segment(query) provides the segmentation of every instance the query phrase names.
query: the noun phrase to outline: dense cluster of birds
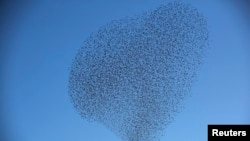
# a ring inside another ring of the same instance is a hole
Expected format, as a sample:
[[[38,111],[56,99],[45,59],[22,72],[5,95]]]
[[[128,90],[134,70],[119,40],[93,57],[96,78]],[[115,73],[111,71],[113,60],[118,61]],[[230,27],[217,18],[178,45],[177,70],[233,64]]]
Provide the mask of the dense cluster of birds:
[[[165,5],[161,5],[154,10],[148,11],[142,14],[113,21],[101,27],[97,32],[92,34],[84,41],[84,45],[78,51],[74,59],[70,70],[69,81],[69,93],[71,101],[76,109],[84,119],[101,123],[116,133],[123,141],[149,141],[158,140],[167,126],[179,111],[181,103],[186,96],[190,93],[190,89],[196,75],[197,69],[203,61],[205,51],[208,45],[208,32],[206,19],[194,8],[188,5],[178,2],[173,2]]]

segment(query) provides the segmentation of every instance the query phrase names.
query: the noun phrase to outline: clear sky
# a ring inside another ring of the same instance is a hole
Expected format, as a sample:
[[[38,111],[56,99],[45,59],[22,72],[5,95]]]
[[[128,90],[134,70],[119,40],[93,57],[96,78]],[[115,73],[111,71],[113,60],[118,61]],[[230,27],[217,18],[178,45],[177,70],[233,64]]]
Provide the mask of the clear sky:
[[[97,31],[99,27],[112,20],[119,19],[128,16],[132,16],[148,10],[153,9],[161,4],[168,3],[168,0],[140,0],[136,1],[132,0],[120,1],[114,0],[70,1],[48,0],[46,1],[5,3],[1,11],[1,47],[1,62],[0,66],[1,80],[1,126],[0,131],[5,137],[6,141],[114,141],[120,141],[121,140],[108,129],[102,125],[97,123],[90,123],[80,118],[70,102],[67,90],[69,69],[77,50],[82,46],[83,40],[93,32]],[[191,95],[184,103],[184,107],[175,119],[173,123],[166,128],[165,135],[160,139],[163,141],[182,141],[186,140],[199,141],[207,140],[207,124],[250,124],[250,55],[250,19],[246,9],[248,3],[234,1],[202,0],[204,1],[188,0],[183,0],[184,3],[188,3],[197,8],[208,20],[210,35],[210,47],[204,63],[199,70],[197,79],[192,88]]]

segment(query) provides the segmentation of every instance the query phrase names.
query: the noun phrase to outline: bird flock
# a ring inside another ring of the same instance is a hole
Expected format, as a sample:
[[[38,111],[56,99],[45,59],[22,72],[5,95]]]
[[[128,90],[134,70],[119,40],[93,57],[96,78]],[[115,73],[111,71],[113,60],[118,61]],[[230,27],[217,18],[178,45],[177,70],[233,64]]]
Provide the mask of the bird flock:
[[[85,40],[83,45],[76,54],[71,66],[69,76],[69,95],[74,107],[81,117],[89,121],[97,122],[103,124],[111,130],[124,141],[152,141],[159,140],[163,134],[165,129],[173,120],[176,115],[180,110],[182,101],[190,94],[190,91],[199,67],[204,62],[204,55],[208,46],[208,31],[206,18],[195,8],[189,5],[178,2],[172,2],[165,5],[161,5],[155,9],[134,16],[112,21],[99,28],[97,32],[93,33]]]

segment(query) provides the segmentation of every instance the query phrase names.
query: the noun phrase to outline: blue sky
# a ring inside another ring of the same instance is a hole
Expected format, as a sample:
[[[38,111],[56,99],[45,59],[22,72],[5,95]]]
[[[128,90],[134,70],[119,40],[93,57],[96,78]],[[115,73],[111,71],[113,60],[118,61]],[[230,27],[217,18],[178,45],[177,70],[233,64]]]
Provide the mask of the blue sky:
[[[105,127],[97,123],[90,123],[80,118],[70,102],[67,92],[68,76],[71,63],[77,51],[82,46],[83,40],[93,32],[97,31],[99,27],[112,20],[134,15],[155,8],[160,4],[169,2],[168,0],[120,1],[110,0],[100,1],[92,0],[91,2],[85,1],[55,1],[20,2],[15,4],[11,4],[3,10],[1,28],[3,41],[1,41],[1,102],[2,126],[1,131],[9,141],[66,141],[70,140],[79,141],[119,141],[120,139]],[[207,17],[210,33],[210,47],[204,63],[199,70],[197,80],[194,84],[191,92],[191,96],[185,100],[182,111],[178,114],[173,123],[166,129],[165,134],[161,139],[162,141],[173,140],[179,141],[186,140],[199,141],[207,139],[207,124],[250,124],[250,106],[249,102],[250,98],[250,57],[250,31],[248,15],[244,10],[245,3],[212,0],[208,1],[182,0],[186,3],[189,3],[196,8]]]

